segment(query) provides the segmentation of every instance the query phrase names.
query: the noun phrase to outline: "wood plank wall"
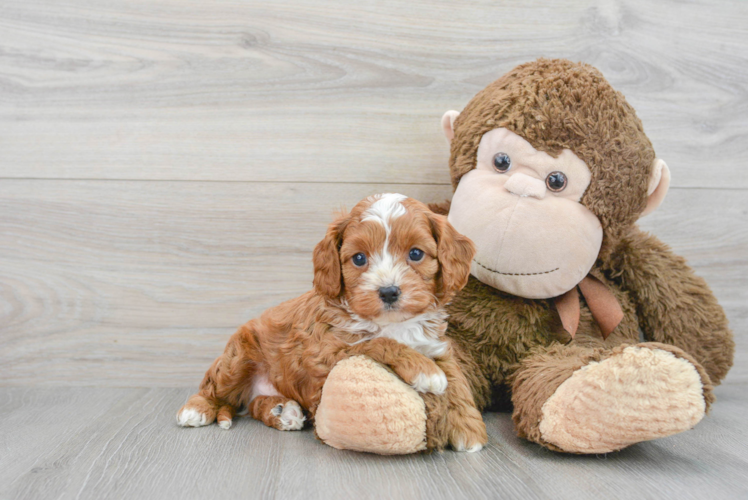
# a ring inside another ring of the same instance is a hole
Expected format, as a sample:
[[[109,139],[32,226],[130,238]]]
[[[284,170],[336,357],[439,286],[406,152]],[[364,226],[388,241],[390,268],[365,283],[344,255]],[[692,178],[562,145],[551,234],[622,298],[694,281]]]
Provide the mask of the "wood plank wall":
[[[277,2],[170,0],[4,0],[0,8],[0,385],[87,386],[194,386],[237,326],[265,308],[307,290],[311,282],[311,252],[334,211],[375,192],[396,191],[430,202],[449,198],[446,145],[438,124],[443,111],[462,108],[478,90],[517,64],[542,56],[582,60],[597,66],[636,108],[658,153],[673,169],[672,191],[659,211],[641,222],[687,258],[708,281],[726,309],[738,339],[738,365],[727,380],[747,381],[748,282],[748,3],[741,1],[477,1],[385,1],[369,2],[286,0]]]

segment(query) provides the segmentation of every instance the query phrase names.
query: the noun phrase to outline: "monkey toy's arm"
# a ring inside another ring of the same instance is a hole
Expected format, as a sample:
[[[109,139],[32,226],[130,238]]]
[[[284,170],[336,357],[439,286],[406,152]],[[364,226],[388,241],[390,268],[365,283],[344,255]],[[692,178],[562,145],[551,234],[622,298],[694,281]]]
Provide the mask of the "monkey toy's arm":
[[[674,345],[691,354],[706,370],[714,385],[720,384],[732,365],[735,346],[725,313],[704,280],[694,274],[683,258],[674,254],[664,243],[634,226],[621,243],[610,264],[609,273],[630,295],[636,305],[639,322],[646,339]]]

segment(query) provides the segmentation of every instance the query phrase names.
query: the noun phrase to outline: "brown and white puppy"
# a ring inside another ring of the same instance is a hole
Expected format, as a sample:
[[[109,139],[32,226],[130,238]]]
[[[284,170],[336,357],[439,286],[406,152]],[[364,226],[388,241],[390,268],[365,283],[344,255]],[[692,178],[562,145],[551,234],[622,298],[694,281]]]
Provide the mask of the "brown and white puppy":
[[[280,430],[299,430],[306,420],[304,409],[312,419],[320,401],[322,389],[327,376],[338,361],[353,355],[365,355],[387,366],[419,392],[448,393],[449,402],[448,419],[451,446],[460,451],[479,451],[487,441],[485,426],[475,405],[468,383],[454,359],[453,347],[444,335],[447,325],[444,307],[467,282],[475,249],[470,240],[456,232],[445,217],[433,213],[422,203],[399,194],[384,194],[369,197],[332,223],[314,252],[314,288],[310,292],[270,309],[241,327],[230,339],[223,354],[209,368],[197,393],[177,413],[177,423],[183,426],[202,426],[217,421],[222,428],[230,429],[235,413],[246,410],[252,417]]]

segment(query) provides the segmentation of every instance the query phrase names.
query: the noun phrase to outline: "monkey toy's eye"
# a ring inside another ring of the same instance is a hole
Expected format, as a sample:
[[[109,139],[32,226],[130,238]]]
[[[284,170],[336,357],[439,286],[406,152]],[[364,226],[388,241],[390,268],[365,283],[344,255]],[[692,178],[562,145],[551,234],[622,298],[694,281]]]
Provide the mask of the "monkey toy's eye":
[[[494,167],[498,172],[503,173],[507,172],[511,167],[511,161],[510,157],[505,153],[501,152],[494,155],[493,159],[493,163]]]
[[[357,253],[352,257],[352,261],[355,266],[360,267],[364,266],[367,262],[367,259],[364,253]]]
[[[546,179],[546,184],[549,190],[555,192],[559,192],[564,190],[567,185],[567,178],[565,174],[561,172],[556,171],[549,174]]]
[[[418,262],[422,260],[424,256],[424,252],[421,250],[417,248],[412,248],[409,253],[409,257],[411,261]]]

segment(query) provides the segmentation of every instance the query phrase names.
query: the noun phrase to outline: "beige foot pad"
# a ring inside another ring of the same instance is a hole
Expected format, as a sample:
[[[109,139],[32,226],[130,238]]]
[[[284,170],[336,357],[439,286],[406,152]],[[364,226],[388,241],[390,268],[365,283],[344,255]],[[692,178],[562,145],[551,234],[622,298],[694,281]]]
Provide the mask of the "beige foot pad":
[[[691,428],[703,418],[706,408],[702,379],[693,364],[664,350],[633,346],[600,362],[594,362],[578,370],[558,388],[543,406],[539,429],[544,440],[568,452],[579,453],[603,453],[618,450],[635,443],[671,435]]]
[[[426,412],[423,400],[416,392],[385,367],[364,356],[357,356],[340,361],[330,373],[323,389],[322,397],[315,416],[316,435],[327,444],[335,448],[369,452],[381,454],[408,454],[424,450],[426,446]]]

